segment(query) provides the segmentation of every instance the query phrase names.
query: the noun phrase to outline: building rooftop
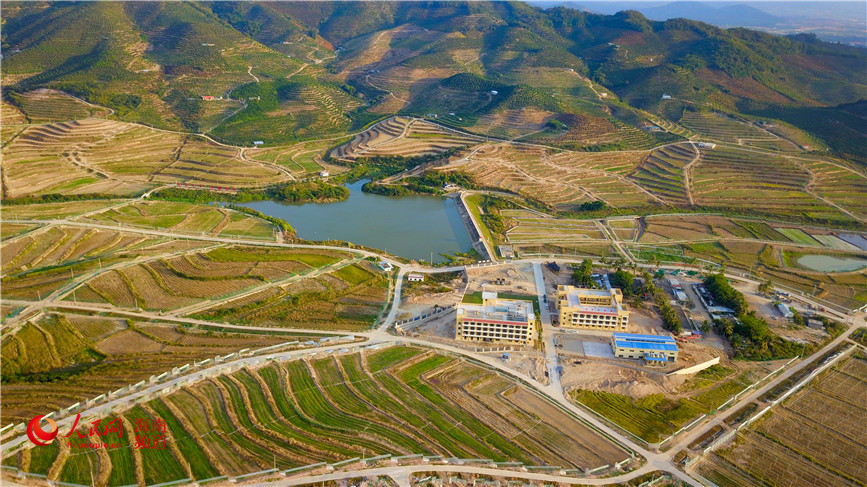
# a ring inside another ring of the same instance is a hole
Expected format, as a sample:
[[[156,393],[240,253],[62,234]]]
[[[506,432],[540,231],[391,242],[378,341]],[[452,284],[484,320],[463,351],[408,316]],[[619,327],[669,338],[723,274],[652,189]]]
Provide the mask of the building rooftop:
[[[483,298],[486,303],[482,305],[474,304],[459,304],[456,311],[457,315],[464,318],[472,318],[476,319],[519,323],[524,324],[535,319],[532,302],[523,300],[501,299],[497,299],[497,293],[493,292],[483,292]]]
[[[568,307],[577,309],[583,312],[592,313],[616,314],[623,309],[620,303],[616,301],[615,294],[620,290],[611,289],[601,290],[597,289],[581,288],[570,286],[565,286],[565,298]],[[610,302],[608,306],[582,304],[581,297],[609,298]]]
[[[666,335],[655,335],[639,334],[614,332],[612,335],[615,340],[637,341],[659,343],[675,343],[675,339],[673,337]]]
[[[635,341],[615,339],[615,345],[618,347],[639,349],[640,350],[667,351],[678,352],[678,347],[673,343],[650,342],[646,341]]]

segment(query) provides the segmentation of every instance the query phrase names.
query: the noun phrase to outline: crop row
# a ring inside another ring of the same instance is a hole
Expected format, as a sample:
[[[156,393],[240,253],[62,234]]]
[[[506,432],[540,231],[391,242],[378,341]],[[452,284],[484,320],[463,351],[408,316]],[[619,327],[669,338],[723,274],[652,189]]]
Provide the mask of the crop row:
[[[390,348],[381,351],[312,360],[270,364],[255,370],[246,369],[207,380],[191,387],[141,404],[121,414],[127,426],[119,447],[101,451],[70,450],[61,442],[6,458],[4,463],[66,482],[100,485],[151,484],[189,478],[201,480],[220,475],[232,476],[271,467],[288,468],[322,461],[333,462],[355,456],[387,454],[430,454],[591,468],[624,459],[626,453],[533,394],[522,393],[520,387],[487,371],[450,358],[410,348]],[[163,420],[166,425],[166,449],[133,449],[129,443],[138,420]]]

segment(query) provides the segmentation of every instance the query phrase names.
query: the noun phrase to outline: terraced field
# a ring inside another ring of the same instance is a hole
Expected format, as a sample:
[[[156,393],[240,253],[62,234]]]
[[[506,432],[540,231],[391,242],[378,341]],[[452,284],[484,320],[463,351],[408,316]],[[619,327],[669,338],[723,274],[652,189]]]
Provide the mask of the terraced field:
[[[173,240],[156,237],[149,237],[110,230],[89,229],[77,227],[57,226],[30,232],[18,238],[5,241],[0,249],[4,256],[2,267],[3,298],[34,300],[43,298],[64,287],[75,278],[122,261],[133,256],[143,257],[173,253],[181,253],[203,246],[204,242]]]
[[[245,247],[217,248],[201,253],[194,253],[132,265],[108,271],[85,283],[77,292],[75,298],[79,301],[106,303],[119,308],[168,311],[193,305],[203,301],[218,300],[244,292],[258,289],[269,290],[290,277],[308,273],[315,268],[331,265],[347,255],[339,252],[285,249],[261,249]]]
[[[321,461],[333,462],[349,458],[385,454],[431,454],[589,469],[627,459],[628,454],[555,406],[508,379],[467,362],[414,348],[396,347],[382,350],[270,364],[210,379],[150,401],[121,413],[128,422],[138,418],[163,418],[169,430],[168,449],[130,452],[127,445],[113,451],[110,460],[95,462],[95,478],[123,478],[136,478],[135,469],[142,467],[151,475],[137,482],[150,484],[190,477],[199,481],[219,474],[232,476],[275,467],[282,469]],[[4,463],[16,463],[26,471],[71,479],[76,457],[58,453],[57,446],[37,449],[27,463],[20,454]]]
[[[653,216],[645,217],[645,228],[639,241],[643,243],[656,243],[670,241],[697,241],[722,238],[768,240],[783,242],[795,241],[765,222],[710,215],[681,215],[679,216]]]
[[[295,335],[284,332],[267,334],[188,328],[179,325],[134,321],[109,317],[50,310],[42,319],[22,325],[14,334],[4,335],[2,343],[3,393],[3,425],[25,421],[33,417],[137,382],[170,370],[174,367],[247,348],[258,348],[296,340],[305,341],[316,335]],[[34,449],[34,455],[42,449]]]
[[[867,481],[867,439],[863,425],[867,418],[867,410],[856,400],[867,395],[867,361],[857,355],[837,364],[748,428],[741,431],[732,445],[717,450],[699,464],[699,472],[718,486],[845,486],[864,485]]]
[[[370,262],[362,261],[317,275],[294,281],[278,287],[269,287],[193,314],[198,319],[222,321],[253,326],[306,328],[311,329],[359,331],[370,329],[382,311],[388,286],[387,278]],[[332,261],[330,256],[321,256],[329,259],[320,262],[319,266],[329,265]]]
[[[103,223],[118,223],[124,225],[170,230],[181,233],[207,234],[225,237],[235,237],[254,238],[273,241],[275,237],[275,227],[265,220],[229,209],[178,202],[156,201],[137,201],[131,204],[90,215],[86,218]]]
[[[172,182],[179,181],[209,185],[236,185],[240,186],[263,185],[276,182],[284,179],[283,173],[275,168],[255,163],[242,158],[238,147],[224,146],[219,146],[203,139],[194,138],[185,142],[179,150],[180,154],[175,161],[155,173],[152,180],[162,182]]]
[[[624,176],[640,164],[644,154],[640,152],[630,153],[609,153],[555,152],[538,147],[504,144],[487,144],[482,146],[466,159],[455,161],[448,167],[466,172],[481,186],[502,189],[538,200],[559,209],[571,209],[574,205],[586,201],[602,200],[614,207],[644,206],[655,198]]]
[[[41,219],[64,218],[79,215],[111,206],[118,203],[117,201],[103,200],[82,200],[80,201],[68,201],[64,202],[21,205],[4,205],[3,210],[3,216],[7,219]]]
[[[353,160],[360,157],[369,157],[394,155],[408,157],[436,154],[455,148],[463,147],[480,142],[481,138],[447,131],[436,125],[420,119],[401,117],[392,117],[374,125],[364,132],[358,135],[346,144],[339,147],[332,152],[332,157],[347,160]]]
[[[45,193],[108,193],[121,195],[136,194],[155,184],[180,181],[219,185],[259,185],[284,179],[283,173],[275,168],[241,158],[239,148],[217,145],[204,139],[171,132],[158,131],[141,125],[91,118],[86,119],[29,126],[3,149],[6,186],[9,197]]]
[[[593,221],[547,218],[541,217],[535,213],[523,210],[501,210],[501,214],[507,222],[509,229],[506,233],[506,241],[519,251],[526,246],[530,247],[542,244],[551,244],[566,245],[608,241],[603,232]]]
[[[530,108],[522,108],[520,109],[508,109],[492,112],[479,117],[478,121],[470,128],[473,132],[508,138],[518,137],[542,130],[545,126],[546,122],[554,116],[554,112]]]
[[[122,153],[113,142],[114,137],[134,126],[117,122],[95,119],[86,119],[30,126],[3,149],[5,176],[8,197],[15,197],[29,194],[50,193],[106,193],[126,195],[139,193],[147,187],[147,181],[114,174],[89,158],[101,155],[117,161]],[[150,166],[170,156],[172,146],[160,141],[160,151],[145,153]]]
[[[93,106],[59,91],[44,89],[40,89],[26,93],[14,95],[14,99],[31,123],[40,123],[81,119],[95,116],[100,117],[109,115],[109,109]]]
[[[260,149],[247,150],[246,155],[250,159],[278,165],[288,170],[294,175],[303,177],[312,173],[317,173],[322,170],[323,164],[320,157],[335,141],[331,140],[324,141],[310,141],[288,146]]]
[[[772,133],[756,126],[717,112],[688,112],[680,120],[680,124],[710,140],[734,143],[738,145],[750,146],[775,151],[800,151],[800,147],[795,144]]]
[[[811,178],[810,173],[787,158],[761,155],[738,149],[718,147],[710,150],[702,150],[701,158],[694,168],[693,190],[695,203],[702,206],[729,208],[745,211],[760,211],[782,215],[803,215],[822,220],[848,220],[849,217],[810,194],[806,190]]]
[[[691,202],[685,174],[687,165],[698,157],[698,150],[691,144],[684,144],[680,145],[670,145],[651,152],[634,171],[630,173],[629,177],[644,188],[673,205],[685,205]]]
[[[810,186],[818,194],[845,208],[861,218],[867,217],[867,201],[863,196],[867,191],[867,175],[839,164],[821,161],[805,163],[814,176]]]

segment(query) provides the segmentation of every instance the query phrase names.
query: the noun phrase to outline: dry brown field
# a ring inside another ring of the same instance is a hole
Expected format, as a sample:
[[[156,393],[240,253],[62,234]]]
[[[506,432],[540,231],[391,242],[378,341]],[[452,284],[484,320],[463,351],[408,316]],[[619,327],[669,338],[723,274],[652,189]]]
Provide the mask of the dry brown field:
[[[867,436],[863,427],[867,417],[867,410],[861,400],[867,395],[867,361],[859,353],[836,365],[772,410],[748,428],[739,433],[733,443],[714,452],[699,464],[699,472],[721,487],[749,485],[790,486],[823,486],[864,485],[867,480]]]
[[[646,205],[656,198],[624,176],[640,163],[645,154],[641,152],[617,153],[584,153],[563,151],[556,152],[540,147],[500,143],[502,144],[485,144],[463,159],[453,160],[447,168],[458,169],[471,175],[480,186],[499,188],[538,200],[559,209],[568,209],[585,201],[602,200],[614,208]]]
[[[420,119],[403,117],[391,117],[374,125],[364,132],[358,135],[346,144],[339,147],[332,152],[332,156],[339,159],[352,160],[362,157],[388,156],[393,155],[408,157],[437,154],[451,149],[468,146],[480,142],[481,138],[449,131],[438,126]]]
[[[92,118],[30,126],[3,148],[6,190],[9,197],[46,193],[105,193],[123,195],[136,194],[159,183],[186,182],[209,185],[259,185],[283,180],[286,176],[276,168],[242,158],[240,148],[218,145],[200,137],[158,130],[135,124]]]

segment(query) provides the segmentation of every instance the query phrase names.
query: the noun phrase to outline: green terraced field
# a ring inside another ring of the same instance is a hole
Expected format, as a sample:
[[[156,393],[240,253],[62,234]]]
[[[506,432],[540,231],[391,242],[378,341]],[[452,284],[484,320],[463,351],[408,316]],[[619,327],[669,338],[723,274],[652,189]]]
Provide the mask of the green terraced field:
[[[108,474],[113,481],[135,483],[135,469],[142,466],[146,485],[190,477],[200,480],[218,475],[236,475],[272,467],[289,468],[321,461],[331,462],[362,455],[421,453],[564,466],[587,469],[623,460],[628,454],[569,415],[510,380],[462,360],[417,348],[393,347],[382,350],[268,364],[203,381],[122,412],[126,420],[162,418],[167,424],[169,448],[132,450],[126,442],[109,456],[110,466],[81,454],[60,459],[52,448],[45,448],[30,464],[32,473],[60,468],[63,480],[87,485],[92,470],[96,479]]]

